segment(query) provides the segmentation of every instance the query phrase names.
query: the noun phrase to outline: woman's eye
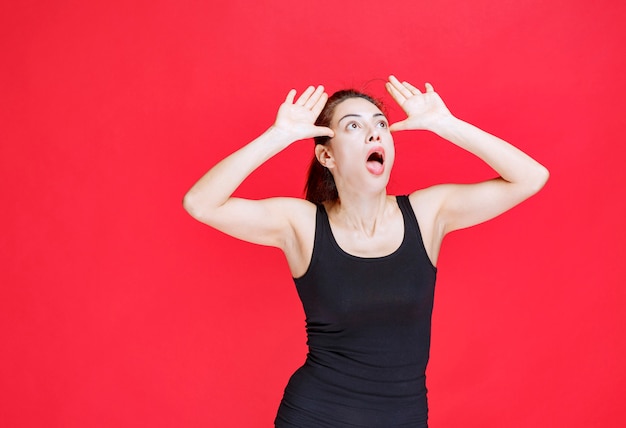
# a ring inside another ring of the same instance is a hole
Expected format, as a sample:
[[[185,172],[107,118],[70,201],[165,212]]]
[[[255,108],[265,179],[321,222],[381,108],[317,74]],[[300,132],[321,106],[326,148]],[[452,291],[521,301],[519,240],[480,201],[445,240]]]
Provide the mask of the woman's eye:
[[[381,128],[385,128],[387,127],[387,123],[385,122],[379,122],[378,126]]]
[[[348,130],[349,129],[357,129],[358,127],[356,123],[352,122],[347,125]]]

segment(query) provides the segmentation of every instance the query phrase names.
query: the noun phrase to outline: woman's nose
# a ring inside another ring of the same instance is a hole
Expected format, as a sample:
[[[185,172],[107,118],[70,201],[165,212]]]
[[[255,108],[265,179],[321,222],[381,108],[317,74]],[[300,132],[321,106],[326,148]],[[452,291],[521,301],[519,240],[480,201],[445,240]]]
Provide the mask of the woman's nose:
[[[381,137],[380,136],[379,132],[377,130],[372,130],[368,139],[368,142],[372,142],[379,141]]]

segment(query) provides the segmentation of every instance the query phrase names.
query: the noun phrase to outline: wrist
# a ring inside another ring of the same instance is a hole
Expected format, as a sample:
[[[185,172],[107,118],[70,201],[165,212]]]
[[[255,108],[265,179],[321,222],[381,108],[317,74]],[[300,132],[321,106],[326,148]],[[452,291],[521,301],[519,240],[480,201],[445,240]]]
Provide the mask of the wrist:
[[[445,135],[451,132],[461,124],[464,122],[451,114],[440,117],[435,120],[428,126],[428,130],[440,136],[445,137]]]
[[[277,144],[283,147],[287,147],[296,140],[293,136],[292,133],[285,129],[280,127],[275,124],[269,127],[265,133],[268,138],[272,141]]]

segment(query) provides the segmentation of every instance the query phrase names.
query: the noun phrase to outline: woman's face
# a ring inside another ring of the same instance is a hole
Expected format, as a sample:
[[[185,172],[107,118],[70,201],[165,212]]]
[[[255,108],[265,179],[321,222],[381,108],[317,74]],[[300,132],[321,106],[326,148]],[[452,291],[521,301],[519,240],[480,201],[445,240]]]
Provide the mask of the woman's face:
[[[330,125],[334,132],[334,136],[327,145],[329,155],[327,167],[331,170],[338,186],[342,182],[354,183],[361,187],[365,183],[378,184],[374,187],[386,186],[394,162],[395,154],[393,139],[389,130],[389,124],[387,119],[378,107],[367,100],[362,98],[349,98],[336,106]]]

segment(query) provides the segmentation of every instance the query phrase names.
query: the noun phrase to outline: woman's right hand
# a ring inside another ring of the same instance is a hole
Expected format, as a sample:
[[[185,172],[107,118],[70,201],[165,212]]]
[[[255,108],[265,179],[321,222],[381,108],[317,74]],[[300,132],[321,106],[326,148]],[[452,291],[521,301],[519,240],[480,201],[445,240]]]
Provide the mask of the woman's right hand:
[[[324,91],[324,87],[320,85],[317,88],[310,86],[301,94],[295,102],[296,90],[294,89],[290,90],[284,102],[280,107],[273,127],[293,141],[320,136],[334,137],[334,133],[332,129],[315,125],[316,120],[326,103],[328,96]]]

